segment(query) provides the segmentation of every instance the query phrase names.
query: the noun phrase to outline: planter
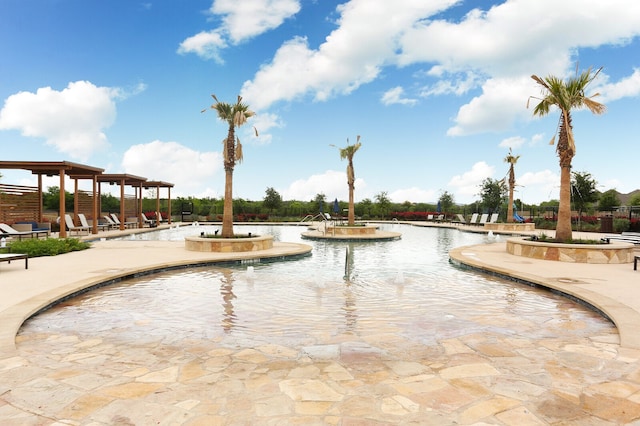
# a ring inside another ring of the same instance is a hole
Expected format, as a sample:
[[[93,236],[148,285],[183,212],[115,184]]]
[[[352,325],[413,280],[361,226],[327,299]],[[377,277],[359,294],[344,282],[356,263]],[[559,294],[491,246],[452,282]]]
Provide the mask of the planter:
[[[569,244],[539,241],[529,241],[528,237],[507,238],[506,249],[508,253],[513,255],[537,259],[576,263],[607,264],[614,264],[629,263],[633,262],[634,254],[634,245],[629,243],[591,244]]]
[[[264,250],[273,248],[273,235],[267,235],[265,236],[230,238],[210,238],[197,236],[189,237],[185,237],[185,248],[190,251],[232,253],[237,252],[248,252]]]
[[[510,232],[531,231],[535,231],[535,223],[484,223],[484,230],[490,230],[499,232],[501,231]]]
[[[375,234],[378,226],[370,225],[365,225],[363,226],[360,225],[356,226],[326,226],[326,234],[337,235],[360,235]]]

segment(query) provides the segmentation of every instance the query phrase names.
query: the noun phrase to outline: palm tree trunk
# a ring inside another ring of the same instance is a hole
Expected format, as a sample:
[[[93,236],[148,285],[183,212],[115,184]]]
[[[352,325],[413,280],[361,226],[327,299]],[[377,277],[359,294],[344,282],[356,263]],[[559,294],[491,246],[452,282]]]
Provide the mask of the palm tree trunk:
[[[355,225],[354,201],[354,185],[350,184],[349,187],[349,197],[348,218],[348,225],[351,226]]]
[[[223,213],[223,217],[221,237],[224,238],[233,238],[233,200],[232,196],[233,178],[233,169],[229,168],[225,168],[225,191]]]
[[[561,241],[568,241],[572,239],[571,215],[570,190],[571,166],[561,166],[560,199],[559,203],[558,218],[555,239]]]
[[[514,187],[510,186],[509,193],[509,198],[507,212],[507,223],[511,223],[514,221],[513,214],[513,188]]]

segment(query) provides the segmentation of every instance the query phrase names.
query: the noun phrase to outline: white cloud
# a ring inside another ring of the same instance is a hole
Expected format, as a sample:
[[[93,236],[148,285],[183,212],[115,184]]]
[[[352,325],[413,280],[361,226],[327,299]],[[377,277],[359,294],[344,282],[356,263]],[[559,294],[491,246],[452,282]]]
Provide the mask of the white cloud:
[[[225,33],[228,33],[230,39],[235,44],[259,35],[269,30],[276,28],[282,24],[284,20],[294,15],[300,11],[300,2],[296,0],[215,0],[210,10],[214,14],[223,16],[223,28]]]
[[[531,139],[530,145],[533,146],[537,145],[544,137],[544,134],[540,133],[533,135]]]
[[[442,0],[427,2],[409,0],[389,1],[352,0],[337,7],[340,17],[337,22],[338,26],[315,51],[310,49],[306,38],[297,37],[286,42],[279,48],[271,62],[261,68],[251,81],[245,83],[241,93],[258,109],[267,108],[274,103],[282,100],[291,101],[310,93],[319,102],[339,94],[348,94],[360,86],[377,78],[383,66],[395,61],[400,35],[417,20],[437,12],[456,2],[455,0]]]
[[[223,62],[220,52],[231,44],[237,44],[257,36],[265,32],[278,27],[288,18],[299,12],[300,4],[298,0],[214,0],[209,10],[211,14],[222,17],[222,26],[209,31],[203,31],[184,40],[179,46],[178,53],[194,53],[205,59],[212,59],[220,63]]]
[[[519,136],[514,136],[516,137],[510,137],[503,140],[499,143],[499,147],[516,149],[522,146],[526,141],[525,139]]]
[[[215,30],[213,31],[203,31],[184,40],[180,45],[178,49],[178,53],[183,54],[194,53],[205,59],[212,59],[221,64],[223,61],[220,55],[220,51],[228,46],[227,45],[221,34]]]
[[[572,71],[577,48],[596,47],[606,44],[623,44],[640,33],[640,3],[627,0],[604,2],[597,0],[567,0],[560,3],[554,0],[508,0],[485,11],[475,9],[458,21],[431,19],[435,14],[461,2],[454,0],[423,2],[408,0],[394,1],[352,0],[338,6],[338,26],[317,49],[312,49],[305,37],[296,37],[284,43],[275,54],[271,62],[263,66],[250,81],[245,82],[242,92],[256,109],[264,109],[280,101],[293,101],[309,95],[319,102],[338,95],[347,95],[362,85],[376,80],[387,66],[424,64],[430,68],[427,73],[417,73],[435,80],[422,90],[421,97],[451,94],[462,95],[481,86],[483,91],[460,109],[448,134],[454,136],[507,130],[518,119],[531,119],[531,112],[525,108],[527,98],[539,92],[530,74],[563,76]],[[638,75],[630,77],[610,88],[611,96],[620,96],[623,92],[636,93]],[[387,92],[385,101],[404,100],[395,92]]]
[[[532,116],[531,111],[526,109],[526,101],[531,94],[535,92],[534,82],[529,76],[512,79],[489,79],[482,85],[483,93],[479,96],[475,97],[468,103],[460,108],[454,120],[457,124],[448,130],[447,134],[451,136],[460,136],[484,132],[494,132],[508,130],[517,118],[526,119]]]
[[[527,172],[520,176],[516,176],[516,192],[514,196],[519,199],[528,204],[537,204],[554,199],[559,199],[559,190],[560,178],[558,174],[554,173],[547,169],[537,172]]]
[[[391,201],[395,203],[402,203],[408,201],[416,203],[420,203],[435,202],[438,197],[435,190],[426,190],[416,187],[410,187],[412,188],[399,189],[391,192],[387,195]]]
[[[383,94],[381,101],[384,105],[400,104],[407,105],[415,105],[417,102],[417,100],[404,97],[404,90],[400,85],[389,90]]]
[[[127,173],[148,178],[150,180],[158,180],[173,183],[172,195],[181,196],[216,196],[214,191],[207,187],[206,181],[213,183],[213,176],[222,170],[222,158],[220,152],[199,152],[175,142],[164,142],[158,140],[145,144],[132,145],[124,154],[122,161],[122,169]]]
[[[104,150],[109,146],[104,130],[112,125],[116,117],[116,106],[114,100],[126,96],[122,90],[105,87],[98,87],[87,81],[70,82],[67,87],[60,92],[49,87],[39,88],[36,93],[20,92],[9,97],[0,111],[0,129],[6,130],[11,129],[19,130],[23,136],[44,138],[47,144],[54,146],[57,150],[74,158],[85,161],[97,151]]]
[[[337,198],[340,200],[348,200],[348,188],[347,184],[346,173],[333,170],[329,170],[321,174],[313,175],[304,179],[299,179],[291,183],[288,188],[278,191],[285,200],[302,200],[306,201],[313,200],[317,194],[323,193],[328,201]],[[366,182],[362,179],[356,177],[355,186],[355,196],[356,200],[360,200],[359,194],[364,194],[366,191]]]
[[[268,132],[274,128],[282,128],[284,125],[281,119],[278,115],[264,112],[256,115],[252,117],[250,122],[251,128],[249,129],[244,127],[242,129],[245,140],[248,137],[257,144],[264,145],[271,143],[272,139],[272,135]],[[258,137],[255,136],[255,129],[258,133]]]
[[[594,88],[594,93],[600,93],[601,97],[594,98],[595,101],[605,103],[617,100],[626,97],[636,97],[640,95],[640,69],[635,68],[633,74],[627,77],[622,79],[616,83],[608,83],[608,76],[606,76],[601,73],[600,77],[606,82]],[[587,95],[591,95],[590,91]]]
[[[480,190],[479,187],[484,179],[491,177],[495,171],[494,167],[489,165],[486,162],[482,161],[474,164],[470,170],[465,172],[461,175],[456,175],[452,177],[448,184],[450,187],[454,188],[453,192],[456,197],[456,202],[461,203],[466,203],[474,201]]]
[[[444,95],[453,94],[459,96],[466,94],[469,91],[478,87],[482,81],[479,76],[472,72],[468,71],[460,76],[448,79],[443,79],[438,81],[434,84],[423,88],[420,95],[424,97]],[[441,70],[432,69],[429,75],[435,75],[442,78]]]

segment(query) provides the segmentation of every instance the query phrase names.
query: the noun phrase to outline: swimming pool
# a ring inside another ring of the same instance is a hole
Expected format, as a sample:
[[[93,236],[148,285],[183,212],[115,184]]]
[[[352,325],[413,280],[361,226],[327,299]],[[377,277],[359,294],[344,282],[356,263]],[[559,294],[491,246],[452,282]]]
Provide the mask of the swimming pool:
[[[251,347],[257,343],[272,342],[298,348],[329,343],[345,335],[366,339],[382,334],[400,336],[406,345],[433,345],[443,339],[490,331],[506,335],[534,339],[547,335],[551,331],[539,325],[541,319],[554,317],[560,311],[567,322],[598,318],[597,314],[551,293],[504,280],[454,268],[448,261],[448,252],[452,247],[481,243],[486,236],[441,228],[426,228],[403,225],[382,225],[382,229],[402,232],[402,239],[395,241],[362,242],[309,241],[301,238],[302,226],[258,225],[253,226],[236,226],[236,232],[274,235],[274,241],[304,242],[313,246],[312,255],[292,261],[261,263],[249,261],[234,265],[204,267],[160,273],[131,280],[83,295],[30,321],[29,328],[45,320],[49,328],[91,334],[99,330],[118,329],[118,339],[147,337],[173,343],[182,339],[219,339],[227,345]],[[136,235],[137,239],[182,240],[186,234],[213,233],[215,226],[188,226]],[[394,344],[384,350],[403,350]],[[601,328],[610,328],[609,322],[602,320]],[[84,321],[67,321],[68,316]]]
[[[28,416],[39,414],[43,424],[55,419],[82,424],[313,424],[546,424],[554,423],[593,424],[612,418],[624,424],[639,417],[628,400],[611,396],[636,387],[639,353],[619,350],[616,327],[596,313],[572,301],[546,291],[456,268],[448,263],[448,251],[453,247],[484,242],[484,236],[451,229],[382,225],[390,230],[402,232],[402,240],[370,243],[301,240],[302,227],[287,226],[238,227],[238,232],[273,233],[277,241],[304,242],[313,246],[312,256],[274,263],[244,262],[161,272],[97,289],[67,301],[25,322],[16,339],[19,356],[5,362],[3,381],[12,389],[3,396],[15,407],[23,407]],[[135,237],[179,240],[205,227],[184,227]],[[345,279],[344,266],[347,256],[352,267]]]

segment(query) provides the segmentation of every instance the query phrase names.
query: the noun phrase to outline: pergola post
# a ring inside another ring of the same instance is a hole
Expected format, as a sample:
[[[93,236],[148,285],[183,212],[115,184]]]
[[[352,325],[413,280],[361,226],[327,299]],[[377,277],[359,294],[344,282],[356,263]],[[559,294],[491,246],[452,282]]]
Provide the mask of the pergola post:
[[[65,187],[64,183],[65,177],[65,173],[64,169],[60,169],[59,173],[60,181],[59,207],[60,216],[59,227],[60,225],[59,234],[59,238],[66,238],[67,234],[66,233],[66,229],[65,216],[66,212],[65,199]]]
[[[168,186],[168,224],[171,225],[171,211],[172,213],[171,204],[171,186]]]
[[[97,235],[98,231],[98,200],[99,194],[97,194],[97,176],[94,175],[92,181],[93,204],[93,214],[92,233]]]
[[[38,219],[38,222],[43,222],[43,203],[42,182],[42,175],[38,173],[38,195],[39,199],[37,215]]]
[[[123,177],[120,181],[120,200],[121,198],[120,207],[120,230],[124,230],[125,228],[125,180]]]

